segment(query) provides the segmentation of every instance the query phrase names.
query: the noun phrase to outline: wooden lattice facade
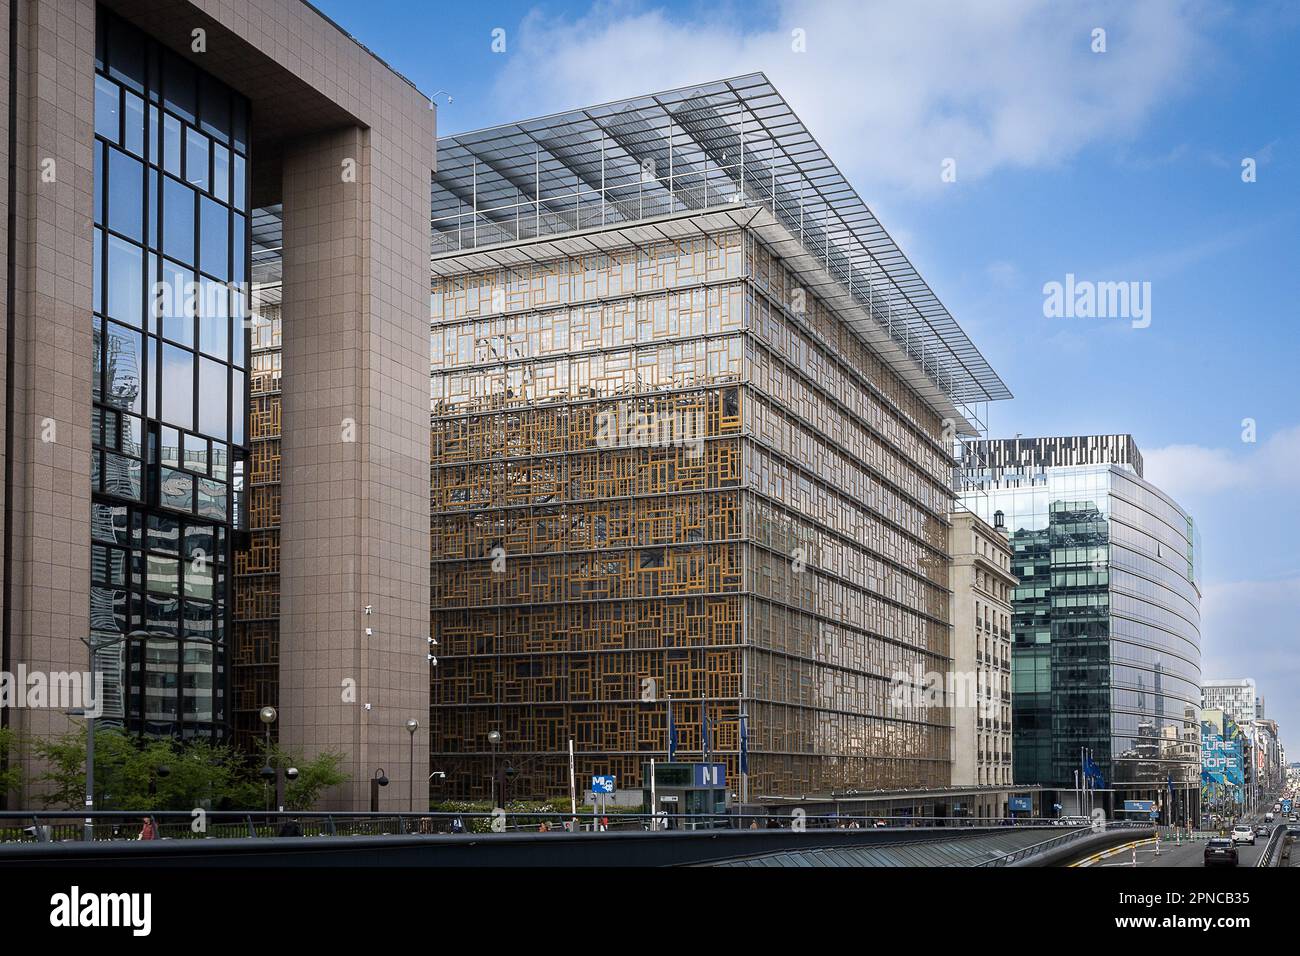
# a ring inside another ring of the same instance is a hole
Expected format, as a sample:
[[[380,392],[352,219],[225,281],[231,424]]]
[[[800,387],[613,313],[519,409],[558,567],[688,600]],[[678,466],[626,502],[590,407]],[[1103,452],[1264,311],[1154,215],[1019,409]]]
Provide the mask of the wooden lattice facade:
[[[431,630],[439,663],[432,669],[431,768],[445,773],[447,796],[487,796],[493,759],[488,731],[501,731],[497,760],[515,767],[512,794],[536,796],[568,793],[567,740],[574,738],[580,790],[593,772],[618,774],[620,789],[638,787],[642,761],[667,749],[667,697],[672,697],[681,760],[702,755],[702,708],[710,715],[713,755],[738,774],[740,712],[748,714],[750,795],[789,795],[828,789],[943,786],[949,782],[950,729],[944,708],[890,704],[893,675],[946,670],[949,656],[946,518],[952,493],[939,416],[823,305],[799,288],[781,261],[748,231],[733,229],[599,254],[553,258],[522,269],[435,276],[432,295]]]
[[[249,460],[247,482],[248,534],[246,547],[236,551],[234,629],[232,654],[233,726],[236,742],[249,749],[266,731],[257,714],[265,706],[279,706],[279,567],[281,395],[281,320],[279,303],[266,301],[265,291],[255,288],[250,355]]]

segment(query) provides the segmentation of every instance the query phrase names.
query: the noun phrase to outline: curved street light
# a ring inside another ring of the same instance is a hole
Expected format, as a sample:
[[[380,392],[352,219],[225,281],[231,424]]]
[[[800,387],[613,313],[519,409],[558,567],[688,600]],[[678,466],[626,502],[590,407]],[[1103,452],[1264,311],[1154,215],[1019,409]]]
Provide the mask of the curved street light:
[[[405,723],[405,727],[408,733],[410,740],[408,794],[408,808],[412,813],[414,810],[414,738],[420,726],[418,719],[410,718]]]
[[[388,786],[389,781],[384,770],[380,768],[375,771],[370,781],[371,789],[371,812],[378,812],[379,788]]]

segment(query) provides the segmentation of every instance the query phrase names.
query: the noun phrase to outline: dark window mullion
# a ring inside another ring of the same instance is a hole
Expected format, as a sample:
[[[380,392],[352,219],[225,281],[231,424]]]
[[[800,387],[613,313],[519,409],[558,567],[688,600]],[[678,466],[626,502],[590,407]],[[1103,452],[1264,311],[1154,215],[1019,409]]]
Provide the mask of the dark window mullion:
[[[190,354],[192,408],[191,413],[192,431],[197,431],[199,422],[201,349],[202,341],[200,337],[202,331],[200,318],[204,305],[203,284],[200,277],[202,216],[201,191],[188,182],[188,175],[185,180],[190,187],[193,209],[193,268],[197,283],[195,315],[192,320],[194,329],[193,350]],[[190,477],[191,493],[190,514],[195,514],[198,502],[198,490],[196,481]],[[188,147],[186,138],[185,155],[186,171],[188,171]],[[197,119],[198,105],[197,100],[195,108]]]

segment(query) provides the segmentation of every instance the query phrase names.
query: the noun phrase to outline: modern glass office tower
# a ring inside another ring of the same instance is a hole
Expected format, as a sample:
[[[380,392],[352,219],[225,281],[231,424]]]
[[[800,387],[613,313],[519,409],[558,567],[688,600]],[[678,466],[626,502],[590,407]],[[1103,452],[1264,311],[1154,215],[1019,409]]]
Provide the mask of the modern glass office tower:
[[[1154,799],[1183,819],[1194,812],[1200,767],[1198,710],[1200,706],[1199,537],[1192,519],[1171,498],[1143,478],[1142,458],[1130,435],[978,441],[969,444],[958,475],[964,504],[986,520],[1006,523],[1014,553],[1012,572],[1018,576],[1013,619],[1013,749],[1015,783],[1057,788],[1062,806],[1076,806],[1076,774],[1085,750],[1101,769],[1105,785],[1101,801],[1108,810],[1122,808],[1123,799]]]
[[[105,718],[137,732],[183,736],[217,736],[226,721],[226,650],[229,627],[231,549],[245,458],[248,230],[248,100],[116,17],[102,11],[97,23],[94,142],[94,285],[90,637],[105,678]]]
[[[766,78],[753,75],[441,139],[433,190],[432,391],[432,637],[438,662],[432,674],[432,769],[445,772],[448,795],[487,797],[493,764],[512,768],[510,791],[531,796],[568,793],[568,740],[573,738],[580,792],[592,773],[617,775],[619,789],[637,788],[646,758],[667,755],[671,709],[679,759],[721,761],[730,791],[753,799],[837,790],[947,786],[950,761],[949,713],[940,706],[889,707],[892,674],[946,670],[949,659],[947,516],[952,499],[948,432],[971,428],[957,404],[1007,397],[1006,389]],[[747,748],[748,780],[737,778]]]

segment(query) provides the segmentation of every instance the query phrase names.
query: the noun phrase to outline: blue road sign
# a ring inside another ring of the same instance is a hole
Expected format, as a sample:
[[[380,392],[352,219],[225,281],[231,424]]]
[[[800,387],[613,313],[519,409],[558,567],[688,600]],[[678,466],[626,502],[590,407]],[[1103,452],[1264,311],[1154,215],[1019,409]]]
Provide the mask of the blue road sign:
[[[695,777],[694,779],[696,788],[716,788],[725,786],[725,774],[724,765],[720,763],[700,763],[693,765]]]
[[[591,779],[591,789],[593,793],[602,794],[614,794],[616,787],[616,775],[593,775]]]

